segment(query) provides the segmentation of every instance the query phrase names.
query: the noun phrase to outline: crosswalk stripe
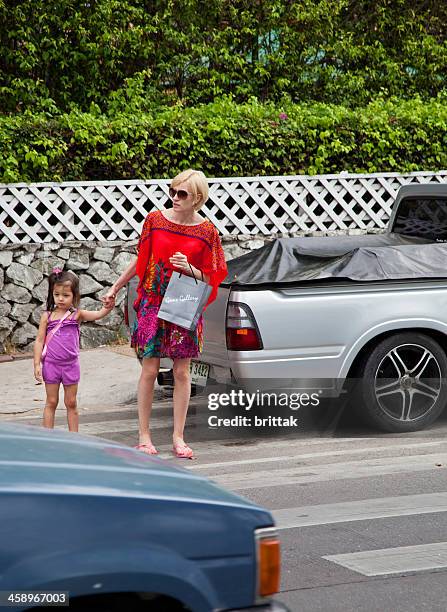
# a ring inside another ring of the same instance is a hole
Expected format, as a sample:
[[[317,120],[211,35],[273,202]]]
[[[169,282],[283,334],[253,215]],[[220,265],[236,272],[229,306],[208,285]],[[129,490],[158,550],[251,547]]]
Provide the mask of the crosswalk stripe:
[[[447,542],[437,542],[437,543],[373,550],[344,554],[323,556],[323,558],[336,563],[366,576],[375,576],[447,568]]]
[[[219,484],[232,490],[244,490],[288,485],[300,483],[322,482],[334,480],[368,478],[373,476],[415,472],[433,469],[436,464],[447,465],[447,453],[385,458],[356,461],[311,465],[273,470],[268,475],[257,472],[240,472],[233,474],[221,474],[213,475],[213,480]]]
[[[396,516],[404,516],[443,512],[447,512],[447,492],[368,499],[357,501],[288,508],[271,511],[279,530],[310,526],[356,521],[378,519]]]
[[[277,456],[273,457],[254,457],[232,461],[225,461],[210,463],[205,463],[193,466],[189,469],[202,470],[219,467],[232,468],[241,465],[251,465],[267,463],[272,463],[284,461],[293,461],[323,457],[350,455],[365,454],[369,452],[380,452],[416,449],[418,450],[445,445],[447,442],[443,441],[436,441],[434,442],[428,442],[388,446],[366,447],[352,449],[350,448],[339,450],[322,451],[309,453]]]

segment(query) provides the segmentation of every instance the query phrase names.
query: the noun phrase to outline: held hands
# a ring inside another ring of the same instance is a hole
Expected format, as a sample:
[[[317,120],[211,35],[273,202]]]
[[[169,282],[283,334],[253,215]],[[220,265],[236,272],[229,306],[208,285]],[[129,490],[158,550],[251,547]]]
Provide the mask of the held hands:
[[[189,267],[188,260],[187,256],[183,254],[180,252],[176,252],[169,260],[171,264],[172,265],[178,270],[182,272],[187,272],[189,271]]]
[[[104,306],[107,310],[112,310],[115,306],[115,302],[116,294],[113,289],[114,288],[110,288],[108,292],[103,296],[100,299]]]
[[[107,302],[108,303],[103,302],[103,306],[105,309],[110,311],[111,310],[115,307],[115,294],[111,295],[113,296],[110,296]],[[101,301],[103,301],[102,298]]]

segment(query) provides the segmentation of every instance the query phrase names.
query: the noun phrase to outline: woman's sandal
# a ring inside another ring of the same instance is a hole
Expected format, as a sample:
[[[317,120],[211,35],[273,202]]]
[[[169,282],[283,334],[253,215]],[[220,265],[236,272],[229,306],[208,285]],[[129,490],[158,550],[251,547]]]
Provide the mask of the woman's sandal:
[[[154,455],[158,454],[158,452],[152,443],[143,443],[135,446],[134,448],[141,451],[142,452],[149,455]]]
[[[187,444],[183,442],[178,442],[180,443],[174,443],[173,448],[173,452],[177,458],[194,459],[194,456],[193,451]]]

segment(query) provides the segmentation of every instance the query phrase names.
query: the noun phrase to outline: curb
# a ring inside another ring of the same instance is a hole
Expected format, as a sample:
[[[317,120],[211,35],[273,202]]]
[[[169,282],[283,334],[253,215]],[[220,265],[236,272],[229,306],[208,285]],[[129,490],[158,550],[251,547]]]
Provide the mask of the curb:
[[[0,355],[0,363],[13,361],[14,359],[14,357],[6,354],[7,355]]]
[[[98,349],[109,350],[112,352],[120,354],[131,357],[135,357],[135,350],[126,345],[101,345],[97,347],[87,348],[81,348],[81,352],[89,351],[93,351]],[[34,356],[32,352],[28,353],[22,353],[4,354],[0,354],[0,364],[6,362],[25,360],[29,359],[33,359]]]
[[[1,354],[0,357],[0,363],[4,362],[17,361],[22,360],[33,359],[33,353],[15,353],[13,354]]]

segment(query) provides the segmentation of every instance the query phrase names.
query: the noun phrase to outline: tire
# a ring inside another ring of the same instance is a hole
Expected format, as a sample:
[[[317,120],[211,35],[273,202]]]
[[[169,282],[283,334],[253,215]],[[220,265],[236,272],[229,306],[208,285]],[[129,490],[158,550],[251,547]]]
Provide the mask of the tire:
[[[368,425],[389,433],[402,433],[420,430],[430,425],[440,416],[447,402],[447,358],[445,352],[435,340],[421,333],[404,332],[396,334],[381,341],[365,359],[360,371],[359,391],[356,408]]]
[[[124,610],[130,610],[133,612],[187,612],[187,609],[178,601],[169,597],[162,596],[158,596],[147,598],[141,598],[138,594],[128,593],[115,593],[96,596],[81,596],[70,600],[70,604],[67,610],[75,610],[83,612],[121,612]],[[54,607],[39,608],[43,611],[54,612]]]

